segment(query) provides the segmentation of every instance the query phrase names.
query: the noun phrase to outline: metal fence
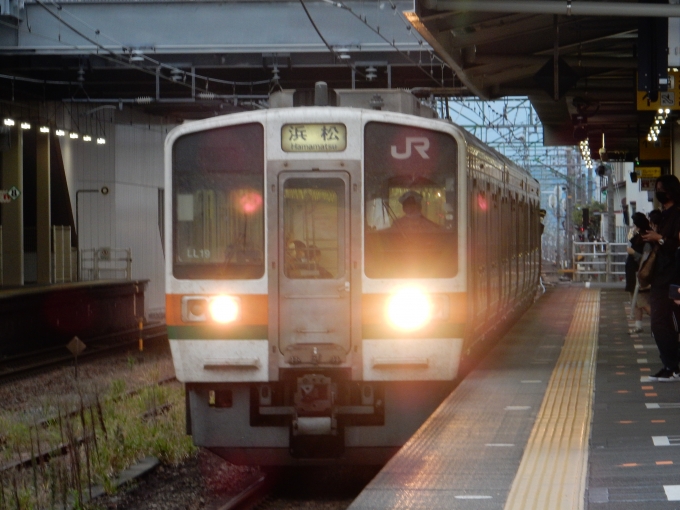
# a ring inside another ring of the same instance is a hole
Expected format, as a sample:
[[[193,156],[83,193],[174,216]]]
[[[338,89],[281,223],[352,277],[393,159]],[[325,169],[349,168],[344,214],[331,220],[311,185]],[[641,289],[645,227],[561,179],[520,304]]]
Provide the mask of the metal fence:
[[[80,251],[80,259],[79,263],[80,273],[79,280],[84,281],[101,280],[106,279],[131,280],[131,251],[129,248],[125,249],[104,247],[100,248],[84,249]]]
[[[573,242],[573,255],[574,281],[589,281],[610,282],[625,279],[625,262],[627,255],[626,249],[629,243],[587,242]]]

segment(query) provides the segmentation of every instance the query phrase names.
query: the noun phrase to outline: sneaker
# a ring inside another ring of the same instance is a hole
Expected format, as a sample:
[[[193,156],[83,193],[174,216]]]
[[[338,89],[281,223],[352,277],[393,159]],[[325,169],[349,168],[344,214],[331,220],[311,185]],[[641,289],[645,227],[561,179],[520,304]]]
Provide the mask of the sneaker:
[[[664,367],[662,369],[652,376],[649,376],[649,380],[652,381],[667,382],[671,382],[680,381],[680,373],[677,371],[671,370]]]
[[[641,328],[634,327],[629,329],[629,334],[635,334],[642,333],[643,331],[643,329]]]

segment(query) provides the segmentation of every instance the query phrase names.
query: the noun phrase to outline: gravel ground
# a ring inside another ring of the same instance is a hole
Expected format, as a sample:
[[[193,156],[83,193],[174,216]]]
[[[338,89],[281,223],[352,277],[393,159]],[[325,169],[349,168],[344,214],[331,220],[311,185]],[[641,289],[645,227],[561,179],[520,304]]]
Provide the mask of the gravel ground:
[[[157,510],[216,510],[247,487],[262,475],[258,469],[232,465],[206,450],[201,450],[197,456],[178,466],[162,466],[145,477],[122,489],[117,494],[96,500],[96,509]],[[283,470],[286,474],[279,482],[275,494],[256,506],[257,510],[346,510],[364,486],[377,472],[376,468],[365,468],[346,470],[341,472],[315,467],[314,472],[289,469]]]
[[[124,381],[127,390],[139,388],[152,382],[174,376],[174,369],[169,351],[165,349],[156,348],[142,353],[135,351],[91,361],[79,365],[79,379],[75,380],[73,367],[62,367],[12,383],[0,385],[0,410],[8,412],[31,412],[46,408],[53,404],[56,397],[60,400],[71,396],[75,403],[77,399],[77,390],[79,386],[87,392],[108,387],[114,380]]]
[[[261,476],[257,469],[232,465],[202,449],[198,455],[177,466],[160,466],[153,472],[121,489],[114,495],[99,498],[93,502],[96,507],[102,509],[151,510],[196,510],[201,509],[212,510],[220,507],[229,499],[238,494]]]
[[[216,510],[263,475],[258,468],[232,465],[206,450],[200,450],[198,454],[178,466],[162,465],[139,479],[122,487],[114,494],[98,498],[90,503],[89,508],[100,510],[116,509],[143,510],[192,510],[197,509]],[[64,367],[20,381],[0,386],[0,412],[26,414],[42,418],[51,413],[55,403],[71,402],[78,407],[78,390],[85,393],[98,392],[116,382],[124,382],[127,391],[146,386],[152,382],[175,376],[169,350],[156,348],[141,353],[134,351],[84,363],[79,366],[79,379],[75,380],[73,367]],[[329,492],[340,485],[337,477],[316,469],[315,474],[297,472],[285,482],[287,489],[257,507],[263,509],[290,510],[294,509],[321,510],[345,510],[372,475],[361,477],[364,481],[349,483],[356,488]]]

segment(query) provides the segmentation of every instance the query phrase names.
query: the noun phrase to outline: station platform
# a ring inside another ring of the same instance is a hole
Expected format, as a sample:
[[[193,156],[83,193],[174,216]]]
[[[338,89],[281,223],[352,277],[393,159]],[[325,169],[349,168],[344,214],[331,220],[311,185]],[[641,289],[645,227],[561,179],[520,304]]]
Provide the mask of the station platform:
[[[583,284],[567,284],[549,288],[444,402],[353,502],[350,510],[387,509],[574,509],[621,510],[647,508],[676,510],[680,505],[680,410],[680,383],[649,382],[648,376],[662,367],[646,318],[643,334],[629,335],[630,296],[621,288],[585,288]]]
[[[40,349],[64,345],[76,335],[83,339],[138,328],[139,323],[145,317],[144,293],[149,280],[101,280],[48,285],[30,285],[12,288],[6,287],[0,289],[0,357],[20,354]]]

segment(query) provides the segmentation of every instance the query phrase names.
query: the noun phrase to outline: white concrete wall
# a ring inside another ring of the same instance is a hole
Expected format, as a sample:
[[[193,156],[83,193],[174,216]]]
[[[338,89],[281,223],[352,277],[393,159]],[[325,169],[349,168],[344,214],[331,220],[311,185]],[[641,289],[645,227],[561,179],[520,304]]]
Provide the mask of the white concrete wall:
[[[76,211],[76,191],[87,189],[98,190],[105,186],[109,189],[108,195],[87,192],[79,194],[78,205],[80,244],[81,249],[106,247],[117,248],[130,248],[132,253],[132,279],[150,279],[146,295],[146,309],[154,317],[164,313],[165,306],[163,269],[164,261],[158,225],[158,190],[163,188],[163,148],[164,138],[171,126],[125,123],[125,112],[115,112],[116,125],[109,122],[104,124],[106,145],[97,145],[95,141],[86,143],[81,140],[60,139],[66,174],[74,215]]]
[[[165,135],[164,129],[158,126],[138,125],[117,125],[116,130],[115,173],[116,234],[115,246],[122,248],[132,247],[132,278],[137,279],[150,279],[146,294],[147,310],[154,316],[165,309],[164,262],[159,226],[158,209],[158,190],[163,188],[163,146]]]

